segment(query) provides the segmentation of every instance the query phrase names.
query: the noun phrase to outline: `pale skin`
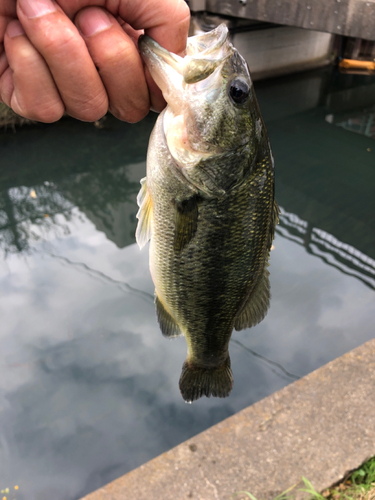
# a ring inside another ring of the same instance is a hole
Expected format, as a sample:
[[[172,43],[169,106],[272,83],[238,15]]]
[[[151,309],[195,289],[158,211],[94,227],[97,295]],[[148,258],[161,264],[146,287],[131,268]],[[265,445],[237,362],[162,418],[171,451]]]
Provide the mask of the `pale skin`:
[[[170,51],[181,54],[185,49],[190,17],[189,10],[184,0],[0,0],[0,100],[20,115],[26,118],[47,123],[57,121],[64,113],[84,121],[96,121],[105,115],[108,110],[118,118],[130,122],[137,122],[146,116],[150,109],[160,111],[166,105],[162,95],[142,62],[137,49],[137,38],[144,32]]]

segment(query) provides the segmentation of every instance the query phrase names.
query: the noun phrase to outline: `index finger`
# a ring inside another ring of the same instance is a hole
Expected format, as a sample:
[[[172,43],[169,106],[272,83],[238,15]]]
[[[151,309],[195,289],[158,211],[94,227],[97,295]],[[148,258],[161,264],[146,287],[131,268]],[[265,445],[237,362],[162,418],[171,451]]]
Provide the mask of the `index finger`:
[[[184,0],[156,0],[142,1],[137,9],[134,0],[133,2],[126,0],[127,4],[132,6],[134,12],[132,12],[133,20],[127,21],[136,29],[144,29],[146,33],[166,49],[175,53],[181,53],[185,50],[190,21],[190,10]],[[120,17],[121,13],[122,2],[120,4]],[[123,15],[128,12],[124,10]]]
[[[82,9],[89,6],[98,6],[106,9],[114,16],[120,18],[137,30],[143,30],[169,51],[182,55],[186,47],[186,43],[189,29],[190,19],[190,10],[184,0],[119,0],[113,3],[105,0],[56,0],[67,15],[72,18]],[[165,105],[161,92],[152,78],[147,68],[145,68],[145,74],[150,96],[151,108],[156,111],[161,111]]]
[[[3,43],[5,33],[7,25],[11,19],[15,19],[17,17],[16,12],[16,2],[13,0],[1,0],[0,5],[0,44]]]
[[[137,30],[144,29],[148,35],[155,39],[160,44],[168,50],[179,54],[185,50],[190,20],[190,12],[189,8],[184,0],[120,0],[116,2],[109,2],[105,0],[57,0],[57,2],[68,16],[72,18],[82,9],[89,6],[98,6],[104,8],[116,17],[118,16],[124,20]]]
[[[2,0],[1,4],[0,5],[0,16],[7,17],[16,17],[16,1],[14,0]]]

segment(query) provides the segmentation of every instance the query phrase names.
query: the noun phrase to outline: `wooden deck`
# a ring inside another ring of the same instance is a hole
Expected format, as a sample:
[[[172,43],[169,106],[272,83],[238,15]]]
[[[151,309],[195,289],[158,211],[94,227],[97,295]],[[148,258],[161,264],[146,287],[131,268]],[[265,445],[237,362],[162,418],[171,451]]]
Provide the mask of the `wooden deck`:
[[[192,12],[205,11],[217,14],[291,26],[370,40],[375,40],[375,0],[188,0]]]

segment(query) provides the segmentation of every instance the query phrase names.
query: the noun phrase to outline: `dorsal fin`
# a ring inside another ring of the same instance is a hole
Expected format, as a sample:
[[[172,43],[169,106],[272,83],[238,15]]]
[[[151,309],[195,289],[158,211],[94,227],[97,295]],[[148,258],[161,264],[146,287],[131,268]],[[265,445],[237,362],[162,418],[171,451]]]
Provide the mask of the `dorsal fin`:
[[[138,219],[138,223],[136,231],[136,240],[140,248],[141,248],[150,240],[151,236],[152,205],[151,197],[147,189],[146,177],[141,180],[141,188],[139,192],[137,197],[137,201],[139,208],[136,216]]]
[[[279,223],[279,216],[280,210],[278,205],[275,199],[274,199],[272,212],[271,217],[271,222],[269,232],[268,246],[268,250],[270,250],[272,245],[272,242],[274,238],[276,225]]]
[[[269,265],[267,256],[262,276],[254,291],[249,296],[238,312],[235,320],[234,327],[237,331],[254,326],[264,319],[267,313],[269,306],[271,294],[270,293],[269,272],[267,268]],[[276,224],[278,223],[280,211],[276,200],[274,200],[272,209],[271,218],[267,243],[267,251],[270,251],[274,237]]]

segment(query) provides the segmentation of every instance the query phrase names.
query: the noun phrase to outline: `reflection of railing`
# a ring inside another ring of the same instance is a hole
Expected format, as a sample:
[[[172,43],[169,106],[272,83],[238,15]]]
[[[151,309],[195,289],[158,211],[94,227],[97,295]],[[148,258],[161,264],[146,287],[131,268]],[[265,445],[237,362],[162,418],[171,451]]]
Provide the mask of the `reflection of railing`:
[[[335,114],[328,114],[325,119],[328,123],[332,123],[345,129],[350,131],[364,135],[373,139],[375,139],[375,111],[373,107],[365,112],[361,111],[353,112],[349,115],[347,113],[334,115]]]
[[[344,273],[355,277],[359,279],[369,287],[375,290],[375,260],[364,254],[352,246],[342,242],[330,234],[318,228],[313,227],[310,223],[301,219],[295,214],[286,211],[280,207],[281,212],[280,217],[280,223],[275,230],[282,236],[296,242],[304,246],[308,252],[322,259],[327,264],[337,268]]]
[[[375,113],[370,113],[365,115],[351,118],[347,120],[336,124],[343,128],[375,139]]]
[[[29,250],[29,238],[40,238],[40,232],[57,231],[69,232],[69,227],[67,223],[74,215],[74,202],[66,199],[53,183],[46,183],[33,189],[21,187],[0,191],[0,249],[6,254],[10,252],[20,252]],[[371,288],[375,290],[375,261],[355,248],[340,241],[329,233],[314,227],[294,214],[281,209],[280,223],[277,227],[277,232],[283,236],[306,247],[308,252],[317,256],[330,265],[349,275],[355,276]],[[82,192],[86,193],[82,186],[94,187],[86,179],[81,183],[71,181],[65,189],[73,200],[77,200],[81,210],[86,208],[98,216],[103,216],[110,203],[117,207],[113,200],[126,200],[134,191],[136,183],[132,183],[127,180],[125,173],[119,170],[114,173],[121,174],[120,179],[114,174],[111,184],[121,185],[119,192],[114,193],[108,188],[100,196],[87,193],[87,199],[83,197]],[[79,188],[75,191],[77,183]]]

